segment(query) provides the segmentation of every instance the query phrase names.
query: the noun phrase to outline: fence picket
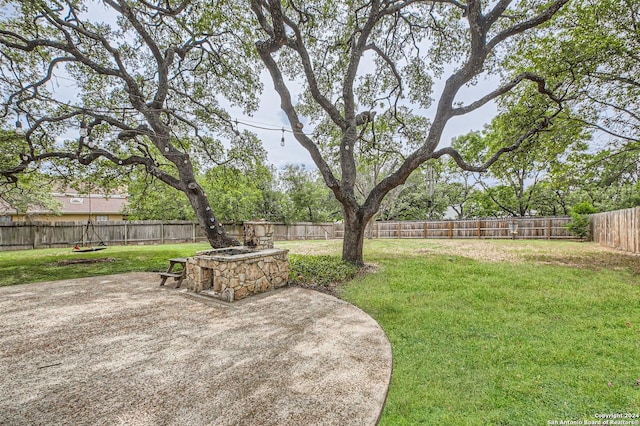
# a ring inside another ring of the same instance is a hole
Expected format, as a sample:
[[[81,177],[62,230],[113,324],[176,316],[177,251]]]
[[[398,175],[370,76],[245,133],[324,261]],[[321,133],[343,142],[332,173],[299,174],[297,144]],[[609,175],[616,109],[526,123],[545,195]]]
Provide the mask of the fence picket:
[[[592,234],[593,240],[601,245],[617,249],[634,253],[640,253],[640,207],[595,214],[591,216],[592,224]]]

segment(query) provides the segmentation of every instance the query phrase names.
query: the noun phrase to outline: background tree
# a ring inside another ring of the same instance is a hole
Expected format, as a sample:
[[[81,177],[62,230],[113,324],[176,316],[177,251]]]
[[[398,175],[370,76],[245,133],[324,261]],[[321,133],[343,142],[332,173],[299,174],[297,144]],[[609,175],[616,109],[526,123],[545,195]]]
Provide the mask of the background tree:
[[[271,170],[260,162],[253,167],[234,166],[228,165],[216,167],[206,172],[202,180],[204,188],[210,196],[217,200],[213,207],[217,217],[224,222],[240,223],[246,220],[265,219],[271,219],[278,214],[265,207],[267,203],[268,192],[274,184],[274,177]]]
[[[449,200],[447,192],[446,183],[442,182],[442,167],[437,161],[431,161],[411,174],[403,186],[397,188],[382,203],[378,217],[384,220],[440,220],[444,218],[449,206]]]
[[[19,214],[27,215],[30,208],[36,207],[57,213],[61,206],[53,197],[51,193],[54,188],[55,179],[37,168],[32,168],[10,184],[0,185],[0,212],[14,210]],[[14,131],[8,131],[0,129],[0,168],[10,168],[15,167],[19,164],[20,160],[16,153],[27,151],[28,146],[24,137]]]
[[[363,239],[366,225],[379,209],[387,194],[402,184],[426,160],[451,155],[462,169],[478,171],[484,170],[505,152],[514,150],[531,135],[549,126],[551,118],[557,111],[551,112],[506,145],[484,164],[470,165],[451,147],[439,147],[444,128],[451,118],[469,113],[508,92],[524,81],[533,81],[538,90],[556,99],[543,80],[531,73],[509,74],[499,88],[478,97],[476,101],[462,106],[456,99],[462,89],[474,85],[481,73],[498,71],[509,54],[509,45],[523,42],[530,31],[548,22],[568,0],[515,3],[505,0],[488,4],[478,1],[383,1],[379,0],[342,2],[251,0],[251,6],[260,28],[260,39],[256,44],[260,57],[266,66],[297,141],[309,151],[325,182],[342,206],[345,228],[342,258],[356,264],[363,264]],[[356,191],[358,168],[355,154],[365,144],[370,154],[380,150],[376,142],[381,135],[374,135],[374,112],[377,117],[390,117],[388,123],[398,123],[399,132],[393,136],[399,144],[415,143],[418,147],[413,150],[359,201]],[[432,118],[405,123],[397,112],[403,102],[418,108],[429,108],[435,79],[444,77],[444,69],[453,69],[445,79],[444,88],[440,94]],[[308,134],[303,131],[305,122],[329,123],[340,139],[334,153],[340,158],[336,168],[332,166],[322,148],[331,141],[323,138],[328,132]],[[288,79],[303,78],[303,91],[296,105],[293,100]]]
[[[263,218],[270,220],[281,220],[280,203],[277,199],[283,195],[276,192],[274,188],[276,183],[273,171],[261,162],[243,164],[238,162],[224,164],[197,174],[197,179],[206,193],[216,201],[212,206],[215,215],[222,223],[237,223],[247,220]],[[185,195],[147,174],[139,172],[132,175],[128,182],[129,204],[126,212],[132,220],[195,220],[194,213]]]
[[[569,206],[567,203],[567,199],[570,189],[557,187],[553,185],[553,179],[548,179],[548,176],[539,181],[536,187],[536,191],[532,194],[531,205],[537,216],[567,216],[569,213]]]
[[[487,194],[504,214],[512,216],[536,215],[535,203],[540,190],[539,183],[555,169],[559,168],[569,155],[586,150],[586,141],[591,135],[584,131],[581,123],[570,118],[564,110],[555,115],[556,124],[526,138],[519,149],[504,154],[484,173],[477,179]],[[491,157],[511,140],[518,138],[522,129],[531,128],[553,108],[552,101],[548,97],[538,94],[528,87],[516,89],[502,99],[499,113],[485,129],[481,135],[474,133],[470,137],[460,138],[457,142],[458,149],[468,161],[482,162]]]
[[[165,184],[152,176],[143,172],[138,171],[131,174],[127,182],[128,202],[124,212],[130,220],[195,220],[195,215],[187,197],[183,192]]]
[[[572,120],[578,120],[592,130],[595,136],[592,142],[592,153],[602,149],[610,151],[605,156],[610,157],[619,153],[624,157],[621,162],[633,157],[637,160],[640,156],[640,55],[640,32],[637,27],[640,20],[640,3],[636,0],[574,0],[562,10],[558,17],[554,31],[532,35],[529,45],[522,47],[507,66],[514,72],[531,72],[563,85],[566,91],[567,107],[571,109],[572,115],[566,117]],[[558,126],[565,125],[557,121]]]
[[[279,187],[288,202],[284,206],[284,221],[289,222],[307,221],[310,222],[323,222],[334,221],[339,217],[340,207],[314,170],[307,170],[304,166],[296,165],[287,165],[278,173]]]
[[[452,158],[445,158],[440,160],[442,161],[442,173],[440,177],[439,192],[444,199],[446,204],[455,214],[457,219],[462,219],[478,217],[476,204],[475,201],[478,190],[478,173],[465,170],[460,168]],[[480,146],[480,142],[468,141],[471,139],[482,139],[481,132],[475,131],[457,137],[452,140],[452,147],[458,151],[465,146]]]
[[[220,140],[234,136],[234,128],[220,100],[251,110],[256,104],[254,94],[260,90],[257,73],[250,59],[255,52],[244,42],[252,32],[242,13],[243,8],[234,1],[216,2],[182,1],[104,0],[100,3],[76,0],[1,1],[4,12],[0,26],[0,89],[3,95],[2,116],[20,120],[25,130],[26,148],[19,153],[18,163],[0,170],[4,183],[17,183],[19,174],[38,166],[51,170],[62,161],[92,167],[94,172],[138,167],[185,195],[210,243],[216,248],[238,243],[227,236],[211,207],[217,200],[210,200],[197,180],[193,161],[200,158],[203,164],[222,164],[234,156],[264,156],[257,141],[246,133],[233,138],[234,151],[226,154]],[[72,85],[73,94],[61,89],[57,84]]]
[[[575,195],[572,205],[581,202],[587,202],[599,211],[607,211],[640,206],[640,194],[638,190],[640,186],[640,151],[628,148],[628,143],[622,143],[627,146],[626,149],[615,143],[603,150],[580,157],[580,173],[576,173],[575,177],[580,180],[576,185]]]

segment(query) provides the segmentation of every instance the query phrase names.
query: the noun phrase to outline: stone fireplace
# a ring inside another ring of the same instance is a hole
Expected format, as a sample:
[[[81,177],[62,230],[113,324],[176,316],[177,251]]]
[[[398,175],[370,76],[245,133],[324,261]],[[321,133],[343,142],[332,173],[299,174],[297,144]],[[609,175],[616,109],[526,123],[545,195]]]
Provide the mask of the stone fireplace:
[[[244,246],[209,250],[199,252],[193,257],[187,259],[186,270],[185,287],[192,291],[230,302],[287,285],[289,268],[288,261],[288,250],[273,248],[273,224],[268,222],[244,222]]]
[[[255,222],[244,222],[243,227],[244,246],[249,248],[258,250],[267,249],[274,249],[274,240],[273,236],[274,230],[274,224],[272,223],[261,221]]]

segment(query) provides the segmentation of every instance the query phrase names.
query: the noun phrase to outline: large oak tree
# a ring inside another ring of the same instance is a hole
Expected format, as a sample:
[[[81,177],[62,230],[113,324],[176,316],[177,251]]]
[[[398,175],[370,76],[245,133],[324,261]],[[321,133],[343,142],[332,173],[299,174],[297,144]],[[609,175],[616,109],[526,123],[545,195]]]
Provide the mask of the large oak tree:
[[[342,259],[357,264],[363,264],[363,240],[367,223],[376,214],[384,198],[429,159],[450,155],[462,169],[477,171],[484,170],[506,152],[513,151],[533,134],[549,126],[552,118],[546,115],[511,140],[483,164],[468,164],[452,147],[442,146],[441,141],[446,124],[454,117],[465,115],[502,96],[521,84],[533,83],[538,90],[559,101],[542,79],[533,73],[505,74],[500,87],[485,90],[472,102],[460,104],[460,92],[476,84],[484,73],[499,73],[515,45],[526,42],[527,35],[538,27],[547,25],[568,0],[546,0],[522,2],[503,0],[492,2],[476,0],[352,0],[343,2],[306,0],[252,0],[251,5],[260,29],[257,50],[270,75],[296,139],[310,154],[328,186],[342,206],[345,226]],[[372,153],[386,148],[386,144],[377,144],[380,136],[369,123],[382,116],[388,117],[389,128],[399,130],[386,136],[405,146],[416,144],[417,148],[402,156],[396,167],[362,197],[357,194],[357,153],[365,149]],[[416,118],[433,103],[434,81],[444,79],[444,87],[438,95],[430,119],[404,121],[405,114],[397,114],[401,106],[409,107]],[[314,123],[320,131],[304,131],[304,124]],[[293,98],[301,79],[303,83],[301,97]],[[334,146],[329,134],[338,134],[338,143]]]
[[[256,139],[247,134],[239,135],[223,105],[238,105],[248,111],[255,107],[260,85],[252,57],[255,51],[245,43],[252,31],[242,15],[242,2],[228,1],[203,2],[188,0],[39,0],[3,1],[0,28],[0,88],[3,96],[0,113],[7,121],[16,120],[23,128],[26,148],[0,164],[0,175],[4,185],[16,184],[22,173],[37,166],[51,170],[70,170],[69,164],[83,165],[95,172],[102,168],[123,170],[135,166],[185,194],[212,246],[219,247],[238,244],[227,236],[210,206],[217,200],[210,200],[196,178],[193,162],[200,159],[202,164],[220,164],[253,155],[265,157]],[[233,139],[234,146],[227,153],[220,140]]]

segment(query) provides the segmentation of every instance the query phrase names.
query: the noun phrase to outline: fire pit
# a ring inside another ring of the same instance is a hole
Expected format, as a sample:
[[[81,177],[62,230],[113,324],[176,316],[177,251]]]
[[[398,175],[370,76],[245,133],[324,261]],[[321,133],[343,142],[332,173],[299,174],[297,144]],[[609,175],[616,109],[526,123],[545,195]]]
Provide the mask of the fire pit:
[[[199,255],[208,255],[213,254],[217,256],[236,256],[236,255],[253,253],[256,251],[251,249],[242,247],[240,248],[233,248],[213,250],[206,251],[202,251],[197,253]]]
[[[210,250],[199,252],[193,257],[187,259],[185,287],[193,291],[231,302],[255,294],[275,289],[286,285],[288,280],[288,250],[273,248],[273,224],[265,222],[249,222],[244,225],[245,246]],[[259,238],[259,242],[254,241]]]

